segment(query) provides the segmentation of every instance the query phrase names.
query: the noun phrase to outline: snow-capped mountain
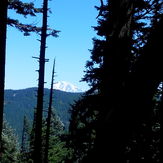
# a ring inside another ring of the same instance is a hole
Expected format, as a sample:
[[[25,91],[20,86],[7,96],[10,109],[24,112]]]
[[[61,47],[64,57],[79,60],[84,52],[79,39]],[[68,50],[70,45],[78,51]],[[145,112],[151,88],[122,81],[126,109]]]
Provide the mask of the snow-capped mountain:
[[[54,84],[54,89],[55,89],[67,92],[83,92],[83,90],[77,88],[77,86],[76,86],[71,83],[64,81],[60,81]]]

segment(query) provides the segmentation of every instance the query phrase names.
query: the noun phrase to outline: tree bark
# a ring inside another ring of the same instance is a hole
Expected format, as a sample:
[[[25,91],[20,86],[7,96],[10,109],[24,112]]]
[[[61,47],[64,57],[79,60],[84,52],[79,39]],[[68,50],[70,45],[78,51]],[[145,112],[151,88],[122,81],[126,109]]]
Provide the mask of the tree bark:
[[[37,103],[36,116],[35,134],[34,149],[34,163],[42,163],[42,124],[43,110],[43,106],[44,88],[44,83],[45,65],[45,51],[46,47],[47,29],[47,18],[48,4],[48,0],[44,0],[43,3],[43,22],[41,36],[40,56],[39,61],[39,74],[38,91]]]
[[[3,122],[3,118],[4,102],[4,96],[5,80],[5,66],[6,50],[6,43],[7,27],[7,14],[8,0],[1,0],[0,5],[0,12],[1,10],[0,15],[0,157],[1,159],[2,151],[2,136]]]
[[[45,145],[45,150],[44,163],[48,163],[48,156],[49,146],[50,132],[51,119],[52,109],[53,95],[53,88],[54,80],[54,76],[55,70],[54,72],[55,68],[55,59],[54,62],[52,73],[51,89],[50,91],[49,104],[48,112],[47,123],[46,136],[45,140],[46,138]]]

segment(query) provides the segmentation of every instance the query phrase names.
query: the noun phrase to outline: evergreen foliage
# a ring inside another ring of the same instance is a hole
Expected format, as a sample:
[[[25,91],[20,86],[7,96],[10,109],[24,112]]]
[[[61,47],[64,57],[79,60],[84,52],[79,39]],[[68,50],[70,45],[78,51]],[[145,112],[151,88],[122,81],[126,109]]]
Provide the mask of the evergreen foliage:
[[[22,133],[22,139],[20,153],[19,157],[20,161],[21,162],[25,162],[23,163],[29,162],[26,160],[29,160],[30,156],[30,133],[32,132],[31,129],[30,125],[26,116],[24,116],[23,128]]]
[[[9,10],[13,10],[18,14],[23,15],[25,19],[29,16],[35,17],[38,14],[43,12],[43,8],[36,8],[33,2],[28,2],[30,3],[23,2],[19,0],[9,0],[8,4],[8,8]],[[9,26],[17,28],[20,31],[24,33],[24,36],[29,36],[31,32],[36,32],[34,33],[40,34],[42,28],[37,26],[33,24],[25,24],[16,19],[8,17],[7,22],[7,23]],[[48,27],[48,32],[47,34],[48,36],[51,35],[55,37],[59,36],[57,35],[59,31],[49,28]]]
[[[9,126],[5,120],[4,122],[2,136],[2,155],[1,162],[4,163],[18,163],[19,150],[18,146],[19,147],[16,135],[14,134],[14,130],[10,127]]]
[[[4,100],[5,74],[5,69],[6,51],[6,46],[7,28],[7,24],[17,27],[19,30],[24,32],[24,35],[29,35],[29,32],[35,32],[40,29],[35,26],[34,28],[32,25],[23,24],[21,23],[17,20],[8,18],[8,9],[12,9],[16,11],[16,13],[26,16],[28,15],[35,16],[37,16],[34,14],[40,12],[40,9],[35,9],[33,3],[23,3],[22,1],[18,0],[2,0],[0,6],[1,6],[0,9],[1,12],[0,17],[0,46],[1,44],[0,51],[0,161],[1,159],[1,148],[4,148],[1,146],[2,139],[1,141],[2,135],[3,118],[4,104]]]
[[[37,15],[35,14],[42,13],[42,8],[37,8],[35,7],[33,2],[26,3],[21,1],[22,0],[9,0],[8,3],[8,10],[12,10],[16,12],[16,13],[24,16],[24,18],[27,18],[27,16],[31,16],[33,17]],[[34,32],[39,33],[41,30],[41,28],[34,25],[28,24],[24,24],[19,21],[19,20],[12,18],[8,17],[7,22],[8,25],[16,28],[20,31],[23,32],[25,36],[29,36],[30,34],[30,32]]]
[[[88,96],[83,96],[83,98],[79,100],[73,105],[72,106],[71,113],[71,117],[69,129],[68,142],[67,146],[70,148],[71,148],[72,152],[71,162],[78,162],[82,161],[83,158],[87,156],[89,152],[93,149],[96,135],[96,129],[98,124],[97,121],[99,115],[100,103],[96,103],[97,99],[99,102],[99,98],[101,98],[97,95],[90,95]]]
[[[159,0],[146,1],[116,0],[118,1],[108,0],[105,5],[101,0],[101,7],[95,7],[99,10],[98,21],[98,26],[94,28],[100,37],[93,39],[94,46],[91,51],[91,58],[86,65],[87,69],[83,80],[89,83],[91,88],[86,94],[83,100],[76,103],[73,107],[70,128],[70,137],[72,148],[74,151],[72,162],[116,162],[160,162],[160,150],[159,146],[160,138],[159,126],[160,122],[159,117],[160,112],[156,115],[154,110],[158,104],[154,99],[156,95],[158,85],[162,82],[162,77],[161,58],[160,51],[162,51],[160,42],[156,44],[156,40],[162,39],[162,2]],[[86,126],[85,121],[90,119],[90,113],[93,117],[93,111],[97,111],[95,118],[95,125],[93,125],[91,120]],[[88,151],[88,146],[84,146],[86,143],[87,139],[89,144],[94,144]],[[94,139],[90,139],[89,133],[94,130]],[[90,96],[98,97],[93,102],[90,98]],[[80,106],[82,102],[88,100],[85,105]],[[156,126],[157,132],[154,131]],[[160,100],[160,105],[163,103]],[[87,107],[91,105],[94,107]]]
[[[48,152],[48,161],[49,163],[53,163],[54,162],[59,163],[65,160],[65,158],[69,155],[70,151],[69,150],[66,146],[66,142],[62,139],[62,135],[64,135],[65,134],[64,127],[63,123],[61,122],[59,117],[53,113],[50,127],[49,145]],[[22,146],[24,150],[21,149],[21,152],[19,156],[19,161],[25,163],[29,163],[33,162],[33,154],[34,138],[33,134],[34,136],[33,128],[32,130],[26,125],[26,134],[26,139],[24,139]],[[46,138],[46,125],[47,125],[45,120],[43,120],[43,126],[42,141],[43,139],[42,148],[42,152],[41,150],[42,156],[42,160],[43,160],[45,156]],[[29,131],[30,130],[30,133]]]
[[[48,163],[52,163],[54,162],[58,163],[62,162],[65,159],[69,152],[68,147],[67,149],[65,141],[62,140],[62,135],[63,135],[65,131],[64,130],[64,126],[62,122],[60,121],[59,117],[53,114],[51,122],[50,131],[49,140],[48,157]],[[46,144],[45,139],[46,141],[46,128],[47,122],[45,122],[43,132],[43,159],[45,155],[45,150]],[[54,111],[52,112],[54,113]]]
[[[7,121],[11,127],[15,129],[16,134],[18,135],[19,141],[20,143],[21,141],[23,126],[23,121],[24,115],[26,116],[29,122],[30,126],[31,126],[33,119],[34,112],[33,109],[36,105],[36,88],[26,88],[28,89],[16,90],[5,90],[5,116]],[[70,116],[69,110],[71,105],[72,104],[81,97],[82,93],[73,93],[65,92],[57,90],[54,90],[54,93],[53,98],[55,102],[52,106],[55,110],[56,115],[58,116],[63,123],[66,130],[68,129]],[[45,89],[44,102],[45,100],[44,109],[46,110],[47,106],[48,108],[49,89]]]

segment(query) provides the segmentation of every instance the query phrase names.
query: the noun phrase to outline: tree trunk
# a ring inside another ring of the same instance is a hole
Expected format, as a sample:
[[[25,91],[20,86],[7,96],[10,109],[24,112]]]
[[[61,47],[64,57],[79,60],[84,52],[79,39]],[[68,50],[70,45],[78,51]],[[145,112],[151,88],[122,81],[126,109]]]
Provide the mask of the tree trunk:
[[[41,36],[40,56],[39,61],[39,75],[38,92],[36,113],[36,118],[35,133],[34,150],[34,163],[41,163],[42,161],[42,124],[43,110],[43,106],[44,88],[44,83],[45,65],[45,51],[46,47],[47,29],[47,16],[48,4],[48,0],[44,0],[43,5],[43,22]]]
[[[0,12],[1,10],[0,15],[0,158],[1,160],[2,150],[2,136],[3,122],[3,118],[4,102],[4,96],[5,80],[5,65],[6,49],[6,42],[7,26],[7,14],[8,0],[1,0],[0,5]]]
[[[48,163],[48,154],[49,146],[50,132],[51,119],[52,109],[53,94],[54,75],[55,71],[54,72],[55,68],[55,59],[54,62],[52,74],[51,89],[50,91],[49,104],[48,112],[47,123],[46,136],[45,140],[46,138],[45,146],[45,150],[44,163]]]
[[[125,113],[128,112],[122,106],[123,102],[124,84],[128,75],[129,67],[129,58],[131,46],[132,33],[131,32],[131,24],[133,15],[134,5],[132,0],[120,0],[116,1],[112,0],[113,1],[109,1],[109,13],[110,11],[109,19],[111,24],[112,30],[108,35],[106,39],[107,43],[107,49],[104,55],[104,61],[103,66],[104,72],[102,82],[102,89],[101,91],[103,99],[101,111],[101,117],[99,121],[99,125],[97,129],[97,138],[95,142],[95,155],[94,153],[95,158],[94,162],[104,162],[113,163],[122,162],[121,154],[123,147],[122,140],[123,142],[127,133],[125,126],[127,122]]]

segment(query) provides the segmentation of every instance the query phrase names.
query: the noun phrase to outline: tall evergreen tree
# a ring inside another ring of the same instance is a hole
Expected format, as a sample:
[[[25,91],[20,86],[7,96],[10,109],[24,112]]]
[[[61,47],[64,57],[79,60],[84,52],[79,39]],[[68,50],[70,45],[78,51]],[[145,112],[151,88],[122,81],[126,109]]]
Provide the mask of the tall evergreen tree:
[[[43,106],[44,88],[44,83],[45,65],[45,51],[46,47],[47,29],[47,20],[48,4],[48,0],[44,0],[43,3],[43,14],[42,23],[41,40],[40,50],[39,67],[39,77],[38,88],[37,99],[36,116],[35,132],[34,149],[34,159],[33,157],[34,163],[42,162],[42,152],[41,154],[42,148],[42,122],[43,110]]]
[[[19,159],[20,157],[20,162],[24,162],[24,163],[28,161],[30,157],[30,128],[28,120],[26,116],[24,116],[23,128],[22,133],[22,139],[20,153]]]
[[[46,40],[47,36],[51,35],[53,36],[57,36],[58,31],[54,30],[52,30],[52,32],[48,34],[47,32],[48,28],[47,27],[48,9],[48,0],[43,0],[43,13],[42,20],[41,37],[40,51],[39,62],[39,76],[38,83],[37,100],[37,104],[35,116],[35,130],[34,137],[35,135],[34,144],[34,153],[33,157],[34,163],[40,162],[41,163],[43,160],[41,150],[42,152],[42,129],[43,111],[43,107],[44,89],[44,85],[45,67],[45,62],[48,60],[45,58],[46,44]]]
[[[94,46],[91,57],[91,61],[87,62],[87,71],[84,80],[88,82],[92,87],[87,93],[87,95],[98,95],[99,97],[94,103],[94,105],[99,106],[95,130],[96,130],[95,139],[93,148],[81,162],[121,162],[132,161],[125,158],[125,150],[133,133],[140,136],[142,134],[147,142],[142,146],[144,151],[135,151],[139,156],[139,152],[143,155],[144,161],[150,162],[152,160],[149,150],[150,142],[150,138],[144,133],[140,133],[141,126],[145,124],[147,133],[151,135],[151,132],[149,128],[151,128],[151,110],[153,107],[152,99],[158,86],[162,79],[160,75],[155,74],[162,74],[161,64],[161,60],[159,51],[161,47],[161,43],[155,44],[157,38],[162,38],[162,33],[160,30],[161,23],[160,19],[161,17],[162,5],[161,1],[129,1],[115,1],[109,0],[105,6],[102,2],[102,6],[96,9],[100,10],[99,14],[98,25],[95,29],[98,35],[103,37],[100,39],[94,39]],[[78,112],[79,121],[87,120],[89,116],[85,115],[86,105],[84,110],[83,106]],[[80,135],[72,129],[71,133],[77,134],[75,138],[80,139]],[[154,25],[151,20],[156,20]],[[157,13],[154,6],[157,6]],[[84,150],[78,145],[79,149]],[[140,157],[138,162],[142,161]],[[74,119],[71,124],[75,123]],[[157,36],[159,32],[161,36]],[[157,56],[153,56],[156,52]],[[154,67],[150,67],[153,63]],[[132,139],[133,142],[136,139]]]
[[[0,12],[1,10],[0,17],[0,160],[1,162],[2,151],[1,153],[2,149],[2,136],[3,122],[3,118],[4,102],[4,93],[5,77],[5,66],[6,50],[6,42],[7,26],[7,14],[8,0],[2,0],[0,3]]]
[[[122,132],[125,128],[123,127],[127,121],[118,122],[122,120],[120,116],[125,117],[121,114],[127,112],[119,108],[123,100],[123,95],[122,97],[123,89],[123,84],[125,81],[128,73],[130,50],[131,52],[132,32],[132,26],[134,10],[135,2],[129,0],[127,1],[108,1],[103,12],[103,17],[99,21],[99,26],[95,28],[100,36],[104,36],[104,40],[95,40],[95,44],[92,53],[92,59],[94,63],[101,64],[97,67],[88,73],[87,80],[93,80],[89,75],[93,75],[98,78],[93,79],[94,88],[98,87],[98,91],[102,97],[100,102],[101,106],[99,115],[99,119],[97,125],[96,132],[97,130],[96,136],[95,145],[93,153],[88,159],[92,160],[96,162],[113,161],[114,158],[116,163],[120,157],[120,152],[123,148],[121,144],[120,144],[125,136],[119,137],[121,132],[126,134],[126,131]],[[88,65],[92,65],[91,61]],[[115,157],[117,153],[118,157]],[[124,124],[121,126],[122,122]],[[109,152],[109,157],[107,156]],[[86,159],[87,163],[89,161]]]
[[[48,159],[49,147],[50,131],[51,121],[52,109],[53,95],[53,88],[54,80],[55,66],[55,59],[54,61],[52,73],[52,75],[51,87],[50,91],[49,104],[48,111],[47,122],[46,126],[47,124],[46,135],[45,150],[44,163],[48,163]]]
[[[2,154],[1,163],[18,163],[19,161],[19,157],[18,159],[19,154],[18,143],[16,135],[14,134],[14,130],[8,125],[6,121],[4,121],[3,126],[3,130],[2,134],[3,132],[2,139],[3,147],[1,152],[4,154]]]
[[[29,35],[29,32],[34,32],[32,31],[39,32],[40,30],[40,28],[31,25],[25,24],[20,23],[18,20],[12,19],[7,17],[7,13],[8,9],[12,9],[16,11],[16,13],[21,14],[25,16],[29,15],[34,16],[36,16],[35,13],[41,12],[41,9],[37,9],[35,8],[33,3],[24,3],[18,0],[2,0],[0,4],[0,12],[1,10],[0,19],[0,60],[0,149],[1,147],[2,131],[3,117],[4,101],[4,97],[5,79],[5,67],[6,49],[6,37],[7,25],[14,26],[20,30],[21,31],[25,33],[25,35]],[[1,158],[1,153],[0,156]]]
[[[64,126],[60,119],[59,118],[55,113],[55,111],[56,110],[52,109],[51,120],[49,136],[49,137],[48,156],[46,156],[47,141],[46,143],[47,136],[47,121],[44,121],[43,126],[43,147],[42,152],[44,160],[45,161],[49,163],[57,162],[56,163],[64,162],[64,160],[67,156],[69,153],[69,151],[67,147],[66,146],[65,142],[62,138],[62,134],[63,135],[65,131],[64,130]],[[44,159],[47,157],[47,160]]]

